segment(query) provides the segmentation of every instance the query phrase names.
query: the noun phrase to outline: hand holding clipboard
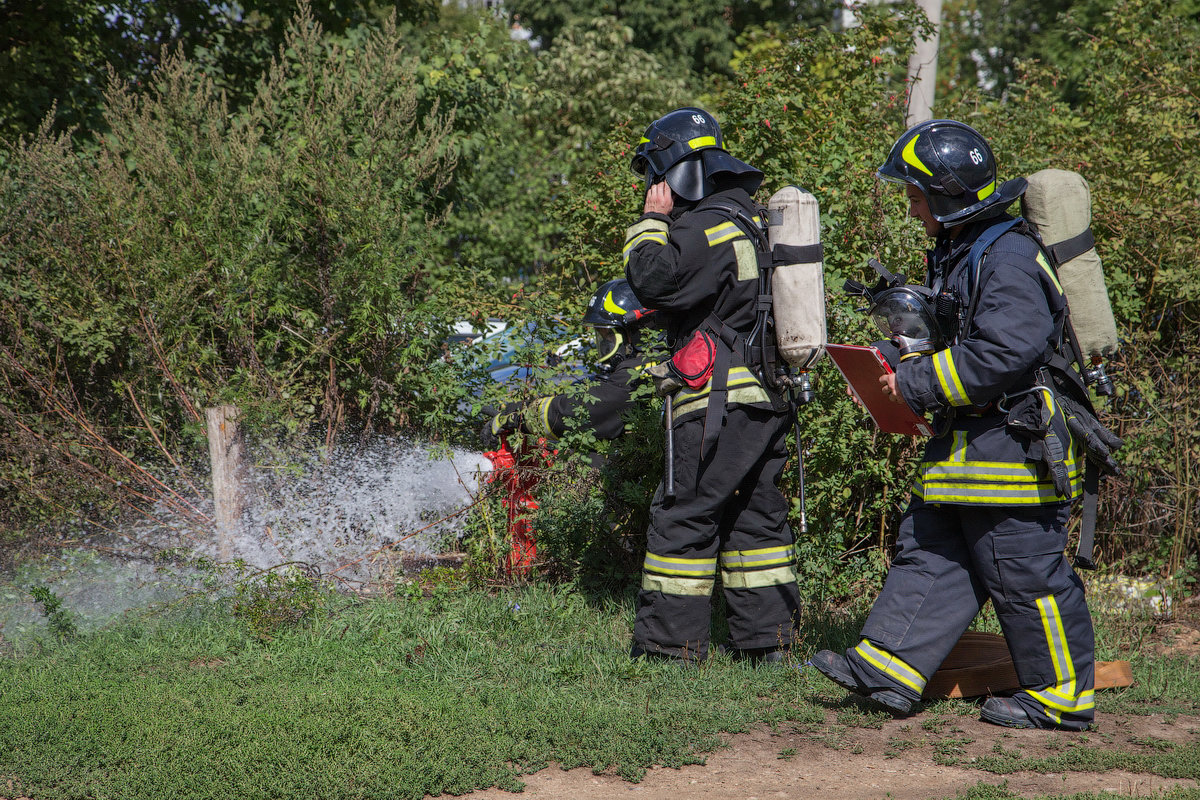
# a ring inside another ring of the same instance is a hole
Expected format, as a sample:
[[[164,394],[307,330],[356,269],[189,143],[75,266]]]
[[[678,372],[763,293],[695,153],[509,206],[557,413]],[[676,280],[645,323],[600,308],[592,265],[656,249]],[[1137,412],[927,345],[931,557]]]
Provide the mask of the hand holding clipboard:
[[[893,371],[877,348],[867,346],[828,344],[825,350],[845,379],[851,390],[866,409],[881,431],[909,435],[931,436],[933,432],[930,423],[923,417],[916,414],[904,403],[896,403],[885,393],[879,378]]]

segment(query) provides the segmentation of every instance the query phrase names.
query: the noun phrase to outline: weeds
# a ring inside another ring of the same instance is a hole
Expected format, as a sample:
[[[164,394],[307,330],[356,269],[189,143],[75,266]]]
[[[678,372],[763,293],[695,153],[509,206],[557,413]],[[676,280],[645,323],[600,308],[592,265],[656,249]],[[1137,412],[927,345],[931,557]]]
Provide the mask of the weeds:
[[[256,636],[265,640],[284,628],[312,622],[327,605],[328,591],[317,578],[293,565],[285,565],[281,567],[260,572],[238,582],[235,587],[233,615],[244,622]]]
[[[77,625],[68,609],[64,608],[62,599],[46,586],[35,586],[30,588],[29,592],[35,601],[40,604],[48,622],[51,632],[59,639],[69,639],[75,637],[78,631]]]

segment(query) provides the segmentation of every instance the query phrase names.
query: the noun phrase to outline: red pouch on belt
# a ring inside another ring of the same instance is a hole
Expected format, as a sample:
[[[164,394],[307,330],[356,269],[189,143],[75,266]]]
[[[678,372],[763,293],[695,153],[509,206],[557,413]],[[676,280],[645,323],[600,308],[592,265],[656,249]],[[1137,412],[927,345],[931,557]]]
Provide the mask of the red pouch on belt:
[[[693,389],[701,388],[707,383],[712,374],[715,357],[715,341],[711,334],[697,329],[687,344],[672,357],[671,366],[687,386]]]

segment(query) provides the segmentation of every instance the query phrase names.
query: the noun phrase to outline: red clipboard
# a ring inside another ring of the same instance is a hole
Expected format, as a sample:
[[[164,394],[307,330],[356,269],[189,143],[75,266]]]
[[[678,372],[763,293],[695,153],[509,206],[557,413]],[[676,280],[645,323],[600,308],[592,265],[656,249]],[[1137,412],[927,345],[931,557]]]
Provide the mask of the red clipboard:
[[[855,396],[859,399],[881,431],[916,436],[931,436],[934,431],[927,420],[913,412],[906,404],[893,402],[883,392],[878,377],[893,372],[878,349],[870,346],[827,344],[826,351],[847,382]]]

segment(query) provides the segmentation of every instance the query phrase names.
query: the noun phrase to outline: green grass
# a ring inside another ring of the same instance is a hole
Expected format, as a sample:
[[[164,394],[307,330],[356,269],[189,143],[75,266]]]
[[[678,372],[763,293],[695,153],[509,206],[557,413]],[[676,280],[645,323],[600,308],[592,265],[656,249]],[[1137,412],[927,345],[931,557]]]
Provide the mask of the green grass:
[[[554,762],[639,778],[650,763],[674,766],[699,762],[720,743],[719,733],[743,730],[756,722],[815,721],[822,715],[796,670],[753,670],[720,658],[689,672],[668,665],[629,661],[630,602],[589,602],[580,594],[536,588],[493,597],[468,592],[430,600],[374,600],[343,609],[310,630],[291,630],[264,642],[217,609],[185,619],[122,626],[59,644],[48,642],[0,661],[0,787],[12,778],[16,792],[42,798],[415,798],[491,786],[518,789],[520,775]]]
[[[633,596],[600,599],[544,586],[495,594],[438,589],[432,596],[333,602],[334,609],[307,627],[284,628],[268,636],[212,602],[61,639],[49,637],[13,648],[0,659],[0,784],[10,795],[48,798],[420,798],[493,786],[519,790],[522,776],[552,762],[640,779],[649,766],[700,763],[730,734],[762,723],[811,732],[832,748],[846,747],[850,728],[878,728],[888,717],[807,670],[747,668],[720,656],[694,670],[627,659]],[[1143,740],[1127,750],[1114,749],[1102,726],[1105,712],[1196,714],[1200,683],[1195,661],[1136,659],[1137,687],[1098,694],[1100,728],[1029,768],[1059,771],[1121,769],[1173,777],[1200,778],[1198,746]],[[931,740],[930,760],[957,760],[965,741],[953,720],[978,711],[970,701],[931,702],[910,724]],[[851,645],[861,621],[830,615],[806,622],[801,659],[819,647]],[[1015,768],[1009,753],[999,751],[970,766],[1002,773]],[[890,755],[908,746],[895,738]]]
[[[1082,792],[1063,794],[1030,796],[1018,793],[1008,789],[1007,784],[995,785],[981,782],[970,789],[946,800],[1130,800],[1147,797],[1143,794],[1130,795],[1125,793],[1099,792]],[[1200,796],[1200,790],[1188,787],[1179,787],[1152,796],[1160,800],[1197,800]]]

